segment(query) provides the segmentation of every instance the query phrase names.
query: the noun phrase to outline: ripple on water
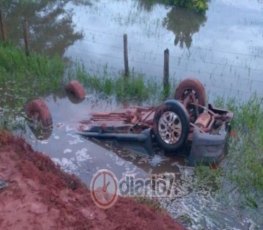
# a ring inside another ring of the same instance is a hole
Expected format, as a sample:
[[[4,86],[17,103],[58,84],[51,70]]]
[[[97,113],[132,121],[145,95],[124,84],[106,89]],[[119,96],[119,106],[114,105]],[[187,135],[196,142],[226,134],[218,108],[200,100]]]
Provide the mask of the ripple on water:
[[[161,165],[163,162],[168,161],[168,158],[166,158],[162,156],[158,155],[154,155],[152,158],[151,157],[149,161],[148,161],[151,166],[154,167]]]
[[[75,153],[77,163],[81,163],[92,159],[93,158],[89,155],[91,154],[88,154],[88,149],[84,148],[81,148],[83,149],[77,151],[76,154]]]
[[[63,159],[56,158],[52,158],[52,159],[54,163],[59,165],[64,171],[69,173],[78,175],[79,174],[78,171],[78,166],[75,162],[75,161],[74,157],[70,158],[61,158]]]
[[[196,182],[196,178],[192,170],[186,167],[181,167],[180,169],[181,173],[180,178],[175,181],[173,197],[161,198],[159,199],[162,206],[174,217],[185,223],[189,229],[197,230],[202,229],[255,229],[255,223],[250,218],[243,216],[240,209],[223,202],[215,192],[213,187],[203,186],[195,186]],[[229,194],[225,194],[226,197]]]
[[[65,154],[72,153],[72,150],[70,149],[66,149],[62,152]]]

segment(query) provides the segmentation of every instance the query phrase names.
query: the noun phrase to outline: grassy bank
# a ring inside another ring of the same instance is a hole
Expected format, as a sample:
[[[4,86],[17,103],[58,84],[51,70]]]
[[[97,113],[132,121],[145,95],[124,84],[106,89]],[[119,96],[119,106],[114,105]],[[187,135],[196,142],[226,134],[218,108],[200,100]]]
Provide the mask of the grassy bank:
[[[218,99],[215,103],[220,106],[227,108],[234,112],[234,119],[232,123],[232,130],[228,145],[228,153],[221,167],[216,170],[210,170],[208,167],[200,166],[196,168],[196,172],[199,182],[216,185],[217,189],[223,193],[228,193],[224,195],[226,197],[232,192],[239,201],[240,206],[248,206],[256,209],[262,201],[263,185],[263,119],[262,121],[263,113],[263,108],[262,106],[263,98],[252,96],[246,103],[239,103],[239,101],[234,99],[230,100]]]
[[[48,94],[57,90],[61,87],[61,83],[63,79],[64,67],[64,62],[58,57],[49,57],[33,53],[29,56],[26,56],[23,50],[8,43],[0,43],[0,95],[1,93],[0,102],[0,110],[1,114],[0,125],[7,128],[21,122],[16,122],[22,112],[23,107],[26,102],[31,99]]]
[[[249,206],[257,207],[260,200],[258,200],[259,195],[263,193],[263,119],[263,109],[262,105],[263,99],[255,96],[245,103],[240,105],[234,101],[228,105],[235,113],[235,119],[233,123],[233,129],[236,133],[234,133],[235,138],[231,138],[229,145],[229,154],[226,161],[225,170],[226,177],[230,179],[241,193],[244,194],[245,201]]]
[[[64,64],[62,60],[58,57],[49,57],[33,53],[29,57],[25,55],[24,51],[21,49],[9,44],[0,44],[0,81],[1,87],[5,95],[10,95],[10,101],[13,97],[20,96],[14,100],[15,106],[21,101],[35,97],[52,92],[56,90],[60,87],[63,75],[64,69]],[[6,101],[2,101],[5,97],[3,97],[0,100],[2,105]]]

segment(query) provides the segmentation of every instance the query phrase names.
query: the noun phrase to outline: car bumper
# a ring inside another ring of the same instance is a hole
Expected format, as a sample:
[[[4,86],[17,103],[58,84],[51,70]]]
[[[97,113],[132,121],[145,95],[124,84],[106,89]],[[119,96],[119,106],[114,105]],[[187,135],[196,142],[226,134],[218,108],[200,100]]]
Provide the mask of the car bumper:
[[[224,128],[220,130],[218,134],[201,133],[199,130],[195,129],[193,135],[192,143],[190,153],[188,156],[188,161],[189,165],[193,165],[192,166],[200,164],[207,164],[205,165],[217,164],[220,162],[227,152],[227,140],[229,136],[229,129]]]

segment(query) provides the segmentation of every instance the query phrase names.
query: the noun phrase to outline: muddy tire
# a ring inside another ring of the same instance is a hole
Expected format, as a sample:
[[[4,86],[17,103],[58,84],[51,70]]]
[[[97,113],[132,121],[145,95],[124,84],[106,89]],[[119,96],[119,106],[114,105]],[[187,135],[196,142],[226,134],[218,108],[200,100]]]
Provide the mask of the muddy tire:
[[[205,89],[203,85],[199,80],[195,79],[189,79],[191,78],[181,81],[177,88],[176,87],[174,98],[178,100],[183,101],[187,96],[191,94],[192,95],[190,101],[186,102],[184,102],[184,105],[190,117],[190,121],[193,123],[195,122],[200,113],[201,113],[205,110],[203,108],[193,105],[192,103],[201,105],[202,106],[206,106],[207,97],[206,94]]]
[[[189,127],[190,123],[188,114],[184,106],[178,101],[171,99],[173,100],[168,100],[162,105],[158,108],[154,116],[153,123],[153,130],[156,140],[160,147],[164,149],[167,152],[176,152],[181,149],[184,145],[187,139],[189,131]]]
[[[25,108],[25,112],[29,120],[34,120],[40,122],[43,127],[53,126],[52,125],[52,117],[50,112],[44,100],[40,99],[36,99],[26,104]]]
[[[69,96],[71,100],[72,101],[76,103],[81,101],[85,99],[86,93],[84,88],[78,81],[74,80],[71,80],[65,87],[65,89]]]
[[[41,140],[45,140],[49,139],[49,138],[51,135],[53,130],[53,126],[52,125],[44,127],[44,126],[37,124],[33,121],[28,121],[27,123],[29,128],[35,137],[36,139]]]
[[[195,79],[188,78],[180,82],[175,91],[174,98],[177,100],[184,100],[188,93],[190,92],[194,92],[195,96],[198,101],[199,104],[203,106],[206,106],[207,97],[206,94],[205,89],[203,85],[199,80]]]

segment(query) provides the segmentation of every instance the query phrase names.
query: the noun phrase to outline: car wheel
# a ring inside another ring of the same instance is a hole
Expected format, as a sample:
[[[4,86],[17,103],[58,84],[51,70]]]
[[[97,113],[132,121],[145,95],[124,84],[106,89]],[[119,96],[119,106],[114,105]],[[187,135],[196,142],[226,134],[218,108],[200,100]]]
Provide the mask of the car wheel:
[[[84,88],[78,81],[74,80],[71,80],[65,87],[65,89],[68,94],[70,100],[74,103],[78,103],[84,100],[85,98],[86,93]]]
[[[47,105],[46,104],[43,99],[35,99],[35,100],[28,102],[25,107],[25,112],[27,116],[30,120],[32,120],[40,122],[42,126],[46,127],[52,125],[52,117]]]
[[[173,100],[168,100],[158,108],[154,116],[153,123],[153,129],[157,142],[165,151],[170,152],[175,152],[179,150],[179,149],[183,147],[187,139],[189,131],[189,117],[187,112],[184,107],[179,101]]]
[[[202,106],[206,106],[207,97],[206,94],[205,89],[203,85],[199,80],[195,79],[190,79],[190,78],[184,80],[180,82],[175,91],[174,98],[183,102],[186,98],[187,96],[191,95],[190,100],[191,101],[185,102],[184,106],[185,106],[189,114],[191,122],[195,122],[199,114],[201,113],[205,110],[192,104],[197,104]]]

